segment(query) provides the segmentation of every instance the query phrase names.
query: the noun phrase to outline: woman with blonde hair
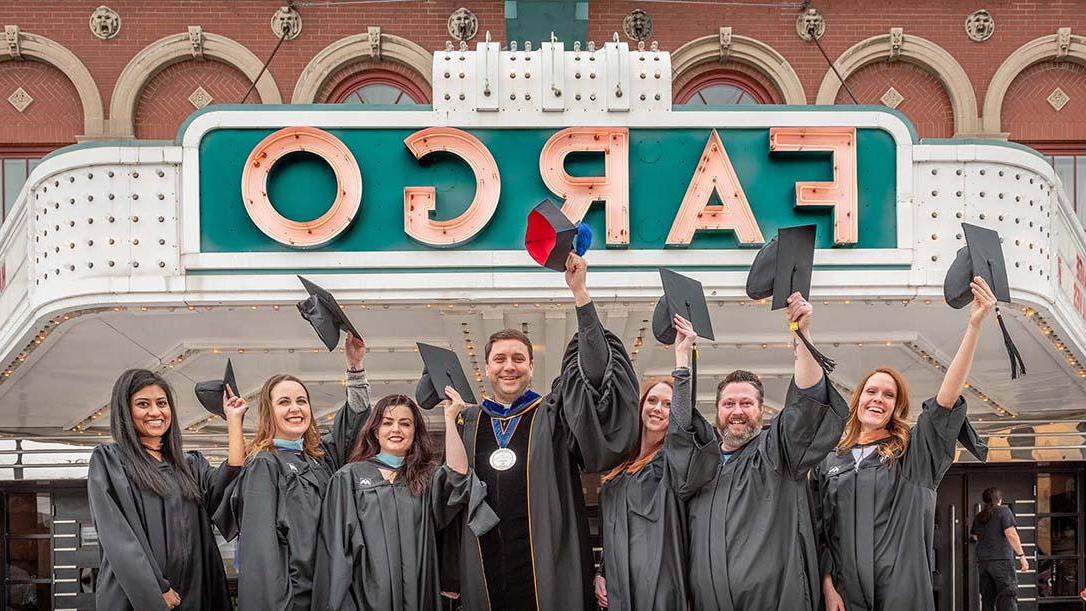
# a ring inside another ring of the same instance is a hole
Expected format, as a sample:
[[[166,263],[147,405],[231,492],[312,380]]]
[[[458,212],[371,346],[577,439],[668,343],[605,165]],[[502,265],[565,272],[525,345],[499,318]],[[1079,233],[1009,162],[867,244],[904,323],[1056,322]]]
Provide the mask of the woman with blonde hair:
[[[671,485],[663,450],[670,420],[670,409],[674,386],[672,378],[657,377],[648,379],[642,385],[638,407],[640,422],[640,444],[625,460],[603,477],[599,500],[601,533],[603,540],[603,560],[595,580],[594,589],[598,604],[605,608],[627,610],[678,610],[687,608],[685,533],[685,513],[683,505]],[[689,356],[695,337],[686,322],[684,326],[677,326],[676,352]]]
[[[308,611],[310,607],[316,545],[321,503],[331,477],[347,460],[359,429],[369,413],[369,387],[363,367],[366,343],[361,339],[348,334],[345,347],[347,362],[347,403],[337,412],[331,433],[321,436],[313,415],[308,390],[299,378],[284,373],[273,376],[264,383],[259,395],[257,432],[248,449],[248,458],[230,496],[215,515],[215,522],[227,540],[238,536],[238,609],[244,611]]]
[[[849,416],[839,445],[811,474],[825,608],[829,611],[910,611],[935,609],[932,591],[934,516],[937,487],[954,460],[956,439],[982,460],[985,452],[966,417],[966,404],[961,394],[973,361],[982,323],[997,303],[995,296],[985,280],[976,276],[971,284],[973,300],[966,332],[935,397],[926,400],[914,428],[907,425],[910,411],[909,391],[903,375],[891,367],[878,367],[862,377],[852,396]]]

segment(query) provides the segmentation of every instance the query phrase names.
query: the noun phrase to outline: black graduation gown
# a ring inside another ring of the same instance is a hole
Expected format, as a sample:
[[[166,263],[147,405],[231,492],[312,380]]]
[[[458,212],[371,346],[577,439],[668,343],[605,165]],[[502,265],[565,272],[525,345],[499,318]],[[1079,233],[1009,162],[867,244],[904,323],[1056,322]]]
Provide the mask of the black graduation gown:
[[[351,463],[339,470],[330,481],[323,506],[319,535],[312,609],[316,611],[438,611],[441,607],[438,579],[437,531],[445,527],[456,514],[467,508],[467,521],[474,532],[480,535],[497,523],[497,517],[485,503],[486,486],[471,473],[463,475],[443,466],[436,469],[429,485],[422,495],[414,496],[404,483],[386,481],[373,461]]]
[[[178,492],[162,497],[140,488],[128,478],[122,454],[115,443],[99,445],[91,456],[87,485],[90,510],[98,534],[101,559],[95,594],[97,608],[113,611],[167,609],[162,594],[172,588],[181,596],[180,610],[187,611],[231,609],[224,568],[208,515],[221,501],[227,489],[241,469],[225,464],[212,468],[199,452],[186,452],[186,461],[203,494],[202,502],[186,499]],[[159,467],[165,477],[172,477],[173,466],[163,461]]]
[[[604,483],[600,491],[600,518],[603,541],[603,563],[605,567],[609,609],[616,611],[685,611],[687,607],[686,567],[687,559],[685,506],[679,499],[671,482],[671,475],[666,468],[665,452],[661,450],[652,461],[635,473],[623,473]]]
[[[369,413],[368,387],[361,393],[348,383],[348,401],[336,415],[332,431],[321,439],[322,456],[316,460],[300,452],[285,450],[260,452],[247,461],[230,494],[214,516],[215,523],[228,540],[237,537],[238,587],[237,603],[239,611],[306,611],[310,608],[317,537],[322,500],[332,475],[346,462],[360,427]]]
[[[848,404],[826,380],[827,404],[812,395],[821,388],[800,391],[792,381],[783,410],[770,421],[769,427],[731,456],[727,463],[721,461],[719,441],[712,426],[698,413],[676,419],[676,402],[673,398],[667,457],[681,498],[688,498],[689,584],[694,609],[728,611],[793,611],[817,609],[820,598],[818,563],[806,476],[838,443],[848,414]],[[676,397],[690,394],[688,374],[676,377]]]
[[[592,588],[593,566],[580,472],[603,472],[620,464],[639,444],[638,380],[621,340],[602,328],[591,304],[578,308],[579,330],[566,349],[560,376],[554,380],[550,393],[522,419],[508,447],[517,448],[518,462],[510,471],[497,472],[487,463],[491,451],[496,447],[489,416],[477,405],[465,408],[462,434],[471,467],[487,485],[488,502],[501,520],[484,538],[493,543],[485,546],[464,520],[458,520],[459,540],[452,542],[459,548],[442,553],[442,558],[457,557],[459,562],[442,570],[458,571],[460,598],[465,610],[574,610],[596,608]],[[503,600],[492,600],[488,580],[495,575],[503,577],[508,588]],[[518,502],[526,507],[523,527],[508,515]],[[584,333],[588,348],[582,355],[578,337]],[[598,384],[589,381],[595,370],[602,373]],[[511,558],[510,549],[524,550]],[[443,579],[443,583],[455,583],[456,579]]]
[[[934,568],[934,517],[937,486],[954,460],[955,441],[961,434],[975,433],[967,419],[965,401],[960,396],[953,409],[939,407],[934,398],[927,400],[912,431],[905,454],[897,461],[886,461],[875,451],[857,465],[850,450],[842,454],[831,453],[813,472],[811,480],[818,517],[821,575],[832,575],[836,588],[850,611],[934,611],[932,576]]]

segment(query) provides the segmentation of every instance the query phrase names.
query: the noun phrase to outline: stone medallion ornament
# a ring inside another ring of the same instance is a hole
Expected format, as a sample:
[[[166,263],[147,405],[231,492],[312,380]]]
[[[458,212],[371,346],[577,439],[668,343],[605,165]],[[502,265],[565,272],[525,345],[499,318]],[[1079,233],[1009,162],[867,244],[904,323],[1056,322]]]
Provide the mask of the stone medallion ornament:
[[[291,6],[281,6],[273,15],[271,21],[271,29],[277,38],[284,38],[287,40],[292,40],[298,37],[302,29],[302,18],[298,11]]]
[[[623,31],[629,39],[642,42],[651,36],[653,29],[653,23],[652,18],[644,9],[636,8],[624,17],[623,22]]]
[[[113,38],[118,34],[121,26],[121,20],[119,14],[112,9],[106,6],[98,6],[92,13],[89,20],[89,27],[93,34],[99,39],[106,40]]]
[[[967,18],[965,24],[965,30],[969,38],[975,42],[983,42],[989,39],[993,35],[995,28],[994,20],[990,13],[984,9],[980,9],[970,14]]]
[[[795,25],[797,35],[803,40],[809,42],[816,39],[821,39],[825,32],[825,20],[821,13],[815,8],[811,8],[797,16]]]
[[[462,7],[452,13],[448,19],[447,26],[448,32],[451,37],[461,42],[473,39],[476,35],[478,31],[478,20],[474,13],[466,8]]]

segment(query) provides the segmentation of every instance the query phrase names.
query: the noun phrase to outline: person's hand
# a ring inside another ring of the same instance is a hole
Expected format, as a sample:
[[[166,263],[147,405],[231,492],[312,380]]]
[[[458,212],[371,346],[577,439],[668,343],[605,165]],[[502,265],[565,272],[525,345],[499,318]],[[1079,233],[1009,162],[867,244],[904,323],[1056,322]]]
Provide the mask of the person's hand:
[[[987,317],[997,304],[997,300],[992,290],[983,278],[979,276],[975,276],[970,285],[971,291],[974,298],[971,305],[969,324],[975,326],[979,326],[985,317]]]
[[[676,358],[676,367],[690,367],[691,355],[697,336],[695,331],[693,330],[692,323],[679,315],[675,315],[672,322],[676,330],[676,338],[674,346]]]
[[[442,402],[444,414],[447,421],[454,422],[459,414],[466,406],[466,405],[460,394],[451,386],[445,386],[444,391],[448,399]]]
[[[177,592],[171,588],[171,589],[164,593],[163,592],[163,597],[166,604],[169,609],[173,609],[181,605],[181,598]]]
[[[832,582],[831,578],[828,576],[823,579],[823,590],[825,606],[826,611],[847,611],[843,600],[836,590]]]
[[[366,345],[364,340],[355,336],[348,332],[345,342],[345,350],[348,369],[355,370],[359,370],[363,369],[363,361],[366,351]]]
[[[1019,563],[1018,571],[1022,572],[1027,572],[1029,569],[1029,565],[1027,557],[1023,555],[1018,557]]]
[[[791,294],[787,300],[787,307],[785,311],[786,317],[790,323],[795,323],[799,326],[799,331],[806,335],[809,334],[810,323],[813,312],[813,307],[798,291]]]
[[[602,608],[608,608],[608,601],[606,589],[606,582],[604,577],[597,574],[594,579],[594,590],[598,606]]]
[[[241,421],[248,408],[247,403],[244,398],[236,395],[229,385],[225,385],[223,399],[223,408],[227,421]]]
[[[587,261],[583,258],[572,251],[567,258],[565,266],[565,282],[570,289],[574,296],[578,306],[583,305],[590,301],[586,286]]]
[[[456,592],[442,591],[441,596],[445,597],[452,600],[456,600],[460,598],[460,593]]]

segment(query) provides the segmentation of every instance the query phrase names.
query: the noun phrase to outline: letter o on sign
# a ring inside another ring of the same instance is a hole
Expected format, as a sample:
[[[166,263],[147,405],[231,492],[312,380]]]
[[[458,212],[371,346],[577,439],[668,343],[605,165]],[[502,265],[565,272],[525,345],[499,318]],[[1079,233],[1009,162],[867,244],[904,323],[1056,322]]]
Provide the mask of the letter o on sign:
[[[252,221],[263,233],[280,243],[297,248],[316,248],[330,242],[351,224],[360,206],[362,186],[361,172],[352,154],[342,141],[326,131],[311,127],[289,127],[274,132],[259,143],[248,156],[242,175],[242,194],[245,207]],[[276,211],[267,194],[267,183],[270,173],[276,162],[286,155],[295,152],[308,152],[319,156],[333,169],[337,184],[336,197],[328,210],[318,218],[301,223],[287,218]]]

